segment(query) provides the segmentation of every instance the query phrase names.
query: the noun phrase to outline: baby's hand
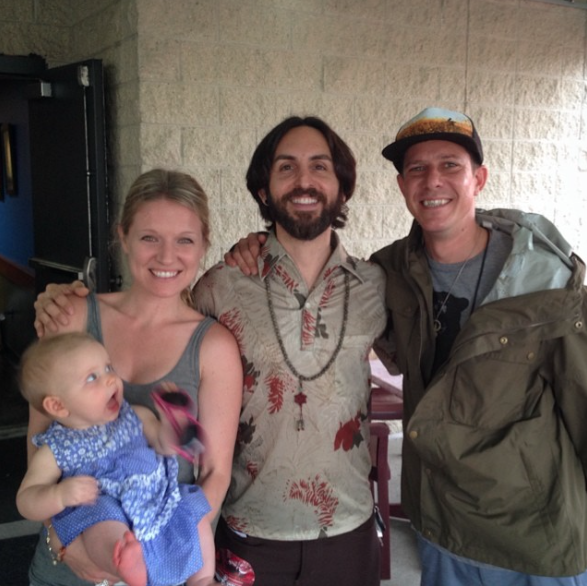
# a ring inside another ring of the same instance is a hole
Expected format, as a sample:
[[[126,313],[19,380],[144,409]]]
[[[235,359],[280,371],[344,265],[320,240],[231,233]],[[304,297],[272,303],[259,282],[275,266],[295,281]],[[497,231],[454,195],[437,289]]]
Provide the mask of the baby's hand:
[[[63,507],[93,504],[95,503],[100,492],[97,480],[93,477],[89,476],[77,476],[63,480],[57,485],[59,489],[62,501]]]

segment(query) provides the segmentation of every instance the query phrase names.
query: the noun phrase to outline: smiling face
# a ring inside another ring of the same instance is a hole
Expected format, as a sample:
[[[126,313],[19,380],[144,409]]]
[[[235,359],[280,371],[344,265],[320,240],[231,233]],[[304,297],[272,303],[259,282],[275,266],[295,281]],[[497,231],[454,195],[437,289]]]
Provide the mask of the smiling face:
[[[271,209],[279,232],[280,228],[295,238],[302,240],[312,240],[329,229],[344,204],[344,198],[335,172],[330,150],[324,136],[317,130],[308,126],[300,126],[289,131],[278,144],[273,160],[269,181],[269,192],[261,191],[260,196]]]
[[[50,374],[54,381],[51,385],[57,392],[45,399],[51,413],[67,427],[82,429],[97,425],[101,425],[117,419],[123,398],[123,383],[113,370],[107,352],[102,345],[92,340],[84,341],[75,348],[54,358]]]
[[[487,177],[487,169],[483,166],[473,165],[470,154],[461,146],[449,141],[429,140],[417,144],[409,148],[404,157],[403,173],[398,176],[398,183],[409,210],[421,226],[426,237],[453,237],[466,231],[476,230],[475,217],[475,198],[484,187]]]
[[[123,249],[128,256],[129,269],[133,277],[133,286],[142,288],[152,294],[164,297],[178,295],[191,284],[197,275],[200,261],[205,252],[206,247],[202,233],[202,223],[196,212],[181,204],[161,198],[141,204],[136,212],[126,235],[119,228],[119,234]]]

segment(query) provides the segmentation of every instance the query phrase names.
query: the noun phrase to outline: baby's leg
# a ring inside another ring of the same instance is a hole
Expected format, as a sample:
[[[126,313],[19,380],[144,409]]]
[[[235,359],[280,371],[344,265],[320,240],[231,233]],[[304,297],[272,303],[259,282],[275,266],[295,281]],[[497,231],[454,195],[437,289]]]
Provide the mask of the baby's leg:
[[[104,521],[96,524],[84,531],[82,538],[92,561],[112,574],[117,575],[129,586],[147,586],[147,573],[141,546],[134,536],[129,530],[126,524],[116,521]]]
[[[203,565],[198,572],[190,577],[186,582],[186,586],[209,586],[219,584],[214,580],[215,566],[215,551],[213,534],[209,520],[206,516],[199,522],[198,529]]]

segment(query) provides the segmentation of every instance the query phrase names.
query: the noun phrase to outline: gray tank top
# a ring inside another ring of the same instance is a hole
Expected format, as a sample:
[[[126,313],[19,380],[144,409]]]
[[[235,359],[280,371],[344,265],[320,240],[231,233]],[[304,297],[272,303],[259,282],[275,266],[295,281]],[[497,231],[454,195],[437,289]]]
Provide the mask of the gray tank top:
[[[200,381],[199,356],[200,348],[204,337],[209,328],[216,322],[212,317],[205,317],[194,331],[183,353],[177,363],[169,373],[157,380],[146,384],[136,384],[123,380],[125,399],[132,404],[145,406],[155,412],[154,405],[151,396],[152,391],[160,384],[165,381],[173,382],[189,394],[196,406],[198,402],[198,392]],[[98,299],[92,292],[87,298],[88,317],[87,322],[87,332],[102,344],[103,337]],[[193,467],[180,457],[180,467],[179,478],[181,482],[193,482]]]

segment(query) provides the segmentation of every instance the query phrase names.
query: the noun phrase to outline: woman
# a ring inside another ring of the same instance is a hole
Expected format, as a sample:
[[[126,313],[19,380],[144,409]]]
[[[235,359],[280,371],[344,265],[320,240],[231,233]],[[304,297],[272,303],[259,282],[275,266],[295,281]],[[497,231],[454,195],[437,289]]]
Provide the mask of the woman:
[[[182,173],[156,169],[140,175],[131,187],[124,204],[118,229],[119,240],[127,259],[132,282],[126,291],[91,295],[86,299],[75,296],[68,298],[74,310],[67,323],[59,331],[88,331],[104,344],[113,361],[113,366],[124,382],[125,397],[131,404],[141,404],[152,408],[151,391],[161,382],[170,382],[186,390],[198,406],[198,417],[207,435],[206,455],[199,468],[197,481],[202,487],[211,507],[210,520],[216,516],[228,487],[242,393],[242,367],[236,341],[227,329],[189,307],[185,301],[185,293],[197,276],[200,261],[209,246],[209,216],[206,195],[194,179]],[[30,570],[31,586],[76,586],[85,584],[60,564],[51,563],[60,545],[51,530],[48,545],[43,534]],[[91,564],[80,542],[76,540],[65,550],[64,560],[77,576],[93,582],[115,583],[115,576],[106,576]],[[47,429],[50,419],[31,407],[28,437]],[[193,481],[193,471],[184,465],[179,475],[182,482]],[[37,332],[49,335],[54,332],[37,325]],[[29,451],[35,450],[29,439]]]

